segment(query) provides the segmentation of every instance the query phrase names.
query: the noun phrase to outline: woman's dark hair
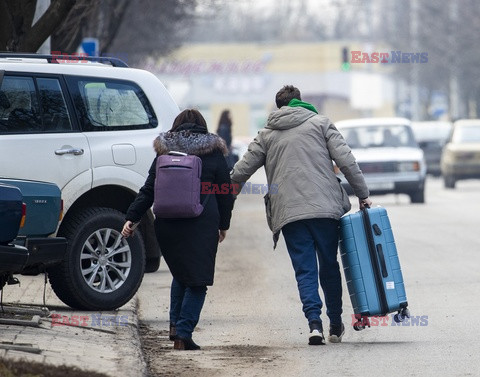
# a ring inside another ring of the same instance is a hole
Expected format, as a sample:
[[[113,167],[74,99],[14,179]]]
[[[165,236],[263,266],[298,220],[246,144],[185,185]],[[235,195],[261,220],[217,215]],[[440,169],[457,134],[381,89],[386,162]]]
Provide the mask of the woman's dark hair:
[[[280,108],[287,105],[292,99],[296,99],[301,100],[301,95],[299,89],[291,85],[285,85],[284,87],[277,92],[275,99],[277,107]]]
[[[232,122],[230,116],[230,111],[228,110],[224,110],[221,114],[219,120],[217,131],[217,133],[221,126],[226,126],[230,129],[232,125]]]
[[[187,109],[178,114],[173,123],[172,127],[169,131],[174,131],[183,124],[189,123],[196,124],[203,127],[207,128],[207,124],[203,116],[198,110],[194,109]]]

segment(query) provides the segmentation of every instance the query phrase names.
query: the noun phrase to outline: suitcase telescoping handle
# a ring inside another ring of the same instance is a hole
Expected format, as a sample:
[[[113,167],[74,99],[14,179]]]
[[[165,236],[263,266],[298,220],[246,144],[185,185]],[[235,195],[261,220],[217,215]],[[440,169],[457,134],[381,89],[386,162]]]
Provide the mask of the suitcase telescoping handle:
[[[375,228],[371,225],[368,209],[369,205],[364,205],[366,207],[361,210],[365,229],[365,234],[367,239],[368,249],[375,278],[375,281],[379,298],[379,301],[382,315],[386,315],[388,312],[388,304],[384,285],[383,284],[383,280],[388,274],[386,268],[382,247],[375,243],[373,232],[375,232]],[[377,228],[380,229],[378,226],[377,224]]]
[[[382,244],[377,244],[376,247],[377,253],[380,263],[382,276],[385,278],[388,277],[388,273],[384,256]]]
[[[382,244],[376,244],[375,247],[378,256],[379,264],[380,262],[381,273],[383,277],[384,278],[388,277],[388,271],[386,265]],[[382,234],[381,228],[376,224],[370,224],[374,234],[378,236]],[[361,210],[366,213],[364,215],[368,217],[367,209],[371,207],[369,205],[365,203],[365,207]]]

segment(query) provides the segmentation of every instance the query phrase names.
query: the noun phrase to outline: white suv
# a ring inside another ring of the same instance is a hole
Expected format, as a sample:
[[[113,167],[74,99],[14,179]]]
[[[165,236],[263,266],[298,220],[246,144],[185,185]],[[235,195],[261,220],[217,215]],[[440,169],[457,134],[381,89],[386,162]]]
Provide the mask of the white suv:
[[[53,56],[0,54],[0,178],[15,178],[53,182],[61,188],[65,214],[56,235],[66,237],[69,245],[66,258],[61,265],[49,270],[50,283],[57,296],[65,303],[74,308],[92,310],[110,310],[122,306],[135,294],[142,280],[144,271],[154,271],[158,269],[161,254],[154,235],[152,213],[146,214],[139,227],[140,235],[124,240],[119,233],[124,221],[124,213],[145,181],[148,170],[154,157],[153,142],[158,133],[170,127],[179,109],[161,82],[150,72],[129,68],[123,62],[113,59],[101,59],[102,63],[84,59],[74,63],[58,64]]]

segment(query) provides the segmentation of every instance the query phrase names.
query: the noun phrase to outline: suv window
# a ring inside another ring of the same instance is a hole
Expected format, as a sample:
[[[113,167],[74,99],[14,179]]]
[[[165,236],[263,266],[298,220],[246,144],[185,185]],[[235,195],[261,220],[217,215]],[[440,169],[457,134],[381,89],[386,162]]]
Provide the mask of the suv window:
[[[136,129],[155,128],[158,123],[152,108],[147,98],[143,92],[136,84],[125,81],[78,77],[68,77],[67,81],[74,100],[75,107],[79,114],[82,125],[83,131],[104,131],[128,129]]]
[[[61,88],[59,80],[52,78],[38,78],[37,81],[40,97],[43,115],[43,123],[45,131],[71,131],[72,129],[71,121],[68,113],[66,103]]]
[[[5,76],[2,82],[0,90],[0,132],[22,133],[23,132],[41,131],[42,126],[39,116],[39,112],[38,99],[36,93],[34,81],[32,77],[9,76]]]

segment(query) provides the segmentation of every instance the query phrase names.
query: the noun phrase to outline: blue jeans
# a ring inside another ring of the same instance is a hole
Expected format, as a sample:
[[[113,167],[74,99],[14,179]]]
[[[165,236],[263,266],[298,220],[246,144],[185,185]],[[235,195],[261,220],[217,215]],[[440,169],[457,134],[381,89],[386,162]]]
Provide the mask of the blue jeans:
[[[324,294],[327,312],[331,324],[337,325],[341,324],[342,304],[342,290],[340,270],[337,258],[339,227],[339,221],[331,219],[317,218],[296,221],[285,225],[282,230],[295,273],[296,278],[305,316],[309,322],[320,319],[321,311],[323,305],[319,295],[319,279]]]
[[[179,282],[174,278],[172,282],[171,289],[170,322],[172,324],[176,326],[176,332],[179,337],[186,338],[191,338],[194,330],[199,320],[201,311],[206,297],[207,287],[205,286],[188,287]]]

